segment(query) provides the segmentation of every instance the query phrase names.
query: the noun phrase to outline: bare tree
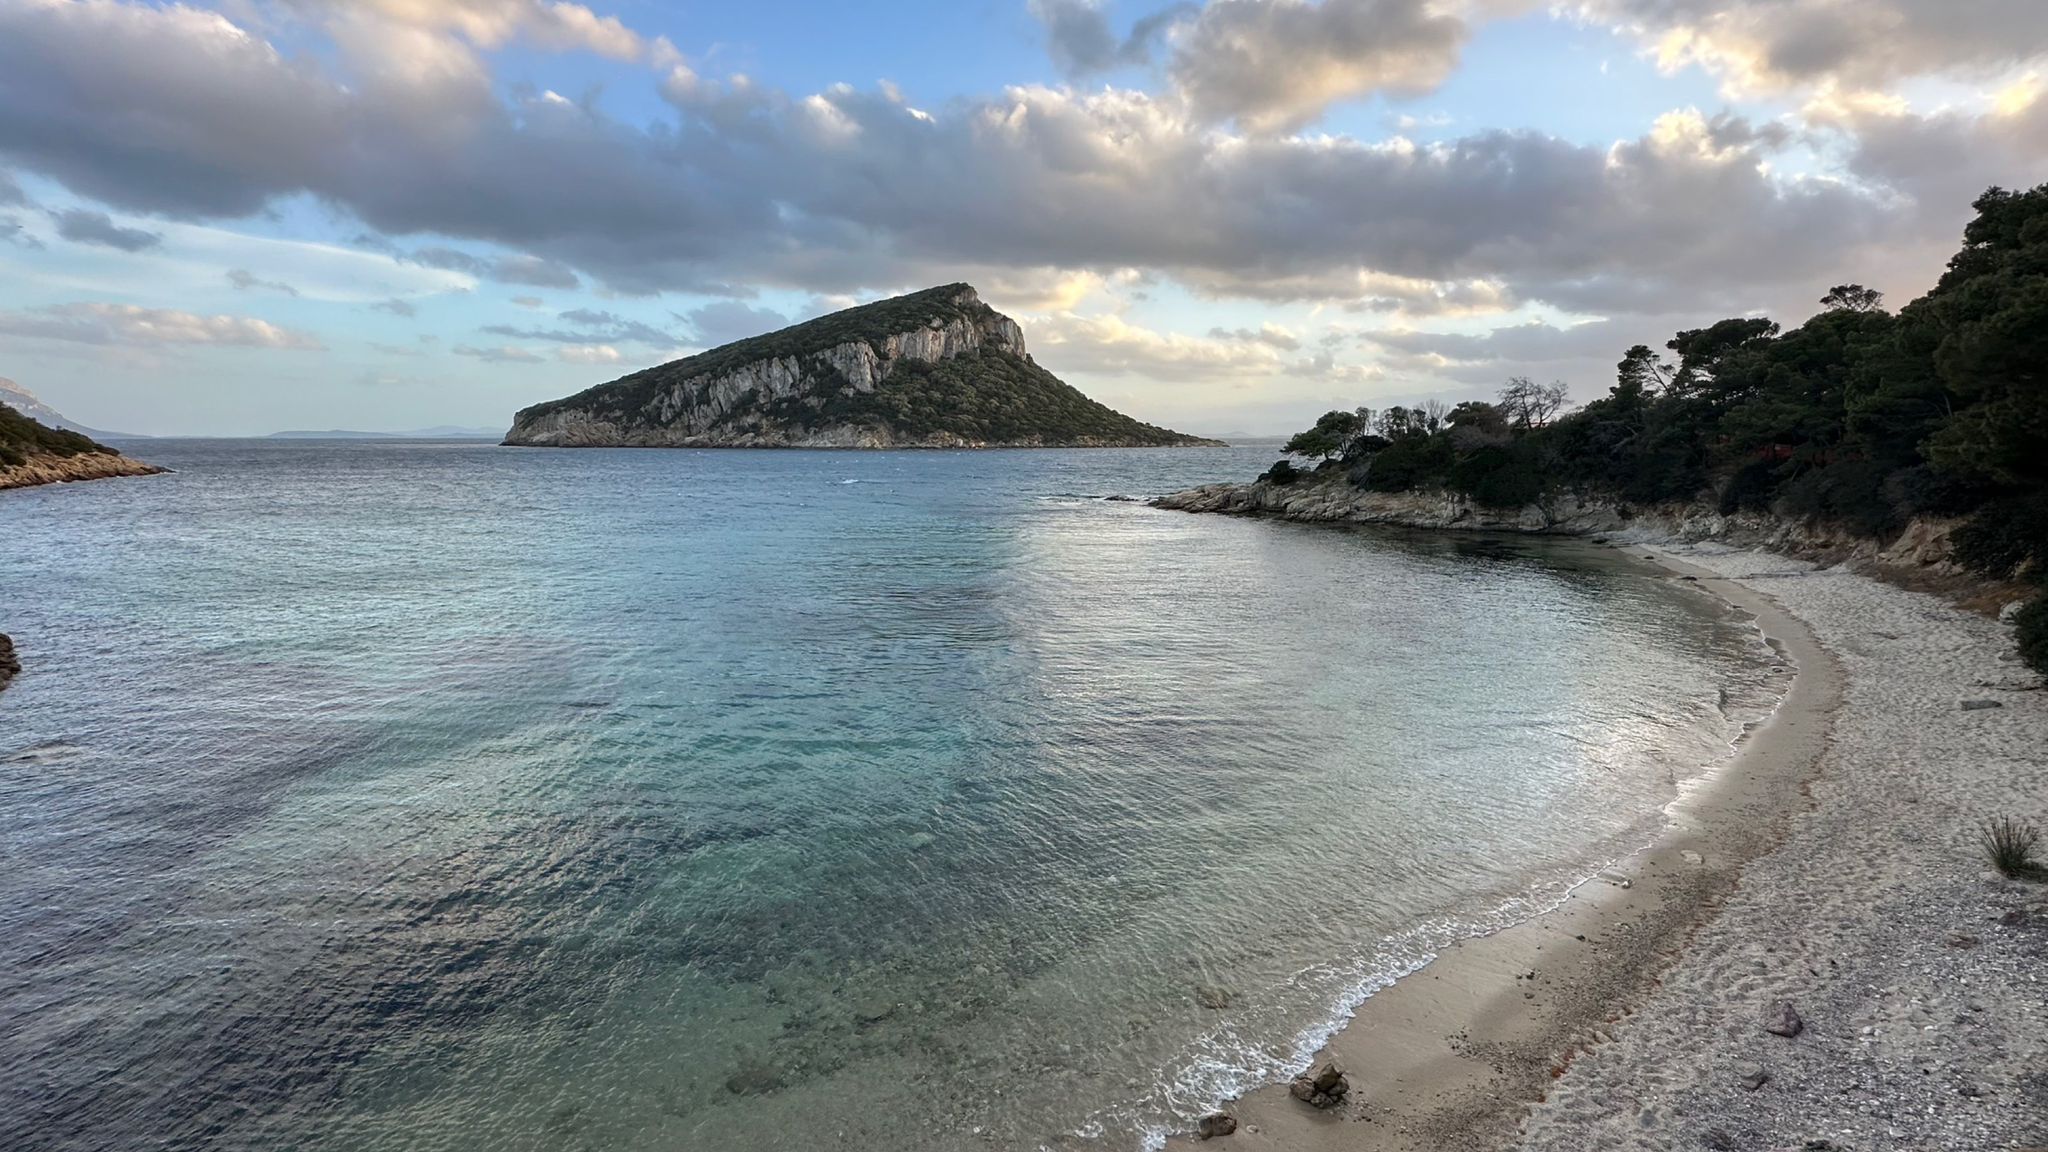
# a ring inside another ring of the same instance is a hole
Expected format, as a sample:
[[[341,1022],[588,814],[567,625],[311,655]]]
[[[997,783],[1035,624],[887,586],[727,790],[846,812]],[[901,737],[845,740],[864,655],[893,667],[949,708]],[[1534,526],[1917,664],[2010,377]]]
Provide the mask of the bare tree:
[[[1519,428],[1542,427],[1568,405],[1569,386],[1560,380],[1541,386],[1526,376],[1510,377],[1499,395],[1498,408],[1512,425]]]

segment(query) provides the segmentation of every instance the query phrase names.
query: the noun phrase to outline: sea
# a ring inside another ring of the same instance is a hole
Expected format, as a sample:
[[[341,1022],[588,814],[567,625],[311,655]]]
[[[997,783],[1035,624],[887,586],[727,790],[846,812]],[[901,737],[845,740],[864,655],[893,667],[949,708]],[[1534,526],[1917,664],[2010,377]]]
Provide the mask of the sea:
[[[512,449],[471,441],[153,440],[127,446],[172,474],[0,493],[0,619],[26,669],[0,697],[0,1146],[14,1151],[869,1150],[1143,1150],[1236,1093],[1293,1074],[1361,1001],[1455,942],[1534,915],[1656,835],[1674,798],[1714,769],[1784,689],[1786,669],[1747,619],[1624,552],[1571,540],[1330,527],[1156,511],[1143,497],[1262,471],[1276,448],[860,452]]]

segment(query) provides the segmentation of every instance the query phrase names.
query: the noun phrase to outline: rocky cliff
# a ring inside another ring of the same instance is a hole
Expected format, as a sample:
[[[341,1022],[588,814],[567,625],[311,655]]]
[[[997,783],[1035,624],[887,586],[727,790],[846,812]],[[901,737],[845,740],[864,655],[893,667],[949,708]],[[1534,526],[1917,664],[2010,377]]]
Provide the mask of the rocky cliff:
[[[760,447],[886,448],[899,447],[1169,446],[1215,443],[1142,423],[1089,399],[1031,361],[1020,326],[981,301],[971,285],[953,284],[861,306],[636,373],[518,413],[504,443],[534,446]]]
[[[70,481],[154,474],[165,470],[131,458],[76,432],[50,427],[5,405],[0,405],[0,490]]]
[[[1513,508],[1489,508],[1447,491],[1375,492],[1354,487],[1341,473],[1327,473],[1281,485],[1262,480],[1247,484],[1214,484],[1155,499],[1155,507],[1185,511],[1267,516],[1306,522],[1342,522],[1436,529],[1598,536],[1620,540],[1714,540],[1738,547],[1757,548],[1825,563],[1851,563],[1888,575],[1957,580],[1975,585],[1952,560],[1949,537],[1954,521],[1917,519],[1894,539],[1880,541],[1838,525],[1797,520],[1761,512],[1722,513],[1706,503],[1634,505],[1598,496],[1560,492],[1540,502]]]

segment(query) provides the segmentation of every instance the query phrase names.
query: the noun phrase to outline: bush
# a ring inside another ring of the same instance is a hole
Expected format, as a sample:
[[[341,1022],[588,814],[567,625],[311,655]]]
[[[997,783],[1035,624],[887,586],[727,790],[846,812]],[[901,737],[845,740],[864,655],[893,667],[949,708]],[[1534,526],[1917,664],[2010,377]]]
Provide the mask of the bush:
[[[2048,678],[2048,594],[2033,599],[2019,611],[2015,618],[2018,653],[2026,663],[2045,678]]]
[[[2048,547],[2048,496],[2028,500],[2007,500],[1984,507],[1955,531],[1953,541],[1956,559],[1966,567],[1986,575],[1999,578],[2009,577],[2031,561],[2033,565],[2030,575],[2037,580],[2048,579],[2048,557],[2042,554]]]
[[[1738,469],[1723,487],[1719,498],[1719,512],[1725,516],[1740,511],[1759,511],[1766,508],[1776,487],[1778,466],[1774,462],[1756,459]]]
[[[2039,876],[2043,869],[2033,860],[2033,852],[2039,841],[2040,833],[2033,825],[2017,821],[2007,815],[1987,820],[1980,829],[1980,840],[1990,861],[1999,872],[2008,877]]]
[[[1258,477],[1259,481],[1269,482],[1277,486],[1285,486],[1293,483],[1301,477],[1302,472],[1289,461],[1283,459],[1276,462],[1269,470]]]

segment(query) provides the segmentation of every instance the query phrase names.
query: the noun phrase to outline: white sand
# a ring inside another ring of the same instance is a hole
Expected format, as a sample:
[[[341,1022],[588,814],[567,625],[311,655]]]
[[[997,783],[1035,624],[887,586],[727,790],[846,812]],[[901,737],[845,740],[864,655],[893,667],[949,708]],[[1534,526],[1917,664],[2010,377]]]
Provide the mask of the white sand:
[[[1745,867],[1738,890],[1701,930],[1653,994],[1607,1043],[1578,1058],[1528,1120],[1520,1147],[1549,1150],[1779,1148],[1821,1139],[1860,1152],[2048,1146],[2048,885],[2009,882],[1990,874],[1976,841],[1981,819],[2005,813],[2048,824],[2048,695],[2014,658],[2009,628],[1936,600],[1840,570],[1820,570],[1775,556],[1699,545],[1657,549],[1766,594],[1807,625],[1843,671],[1842,699],[1808,810],[1797,814],[1782,846]],[[1764,1033],[1762,1015],[1778,999],[1794,1003],[1807,1029],[1793,1040]],[[1760,1063],[1771,1079],[1755,1092],[1741,1087],[1741,1071]],[[1997,700],[2000,709],[1961,711],[1963,698]]]

